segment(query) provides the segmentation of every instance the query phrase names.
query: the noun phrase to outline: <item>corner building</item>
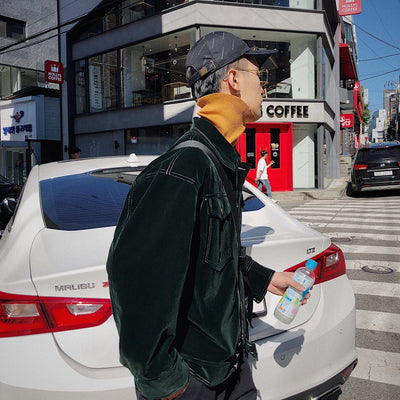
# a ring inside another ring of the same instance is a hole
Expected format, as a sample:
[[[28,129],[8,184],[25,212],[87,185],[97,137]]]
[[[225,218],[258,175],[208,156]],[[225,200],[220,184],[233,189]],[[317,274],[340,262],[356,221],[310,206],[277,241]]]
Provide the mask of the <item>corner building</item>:
[[[339,54],[338,15],[336,3],[328,0],[183,1],[89,1],[70,5],[68,0],[59,0],[59,8],[61,60],[66,71],[66,82],[62,85],[63,137],[65,147],[76,145],[82,149],[82,156],[95,156],[125,154],[162,154],[181,135],[188,129],[198,109],[185,80],[185,58],[190,47],[201,37],[215,30],[229,31],[245,40],[252,47],[278,49],[268,62],[266,97],[263,103],[263,117],[258,121],[248,125],[237,146],[244,160],[256,166],[261,150],[267,148],[271,159],[275,161],[269,172],[272,191],[279,191],[308,188],[323,188],[325,180],[340,177],[339,131]],[[254,178],[255,169],[248,174],[250,179]]]

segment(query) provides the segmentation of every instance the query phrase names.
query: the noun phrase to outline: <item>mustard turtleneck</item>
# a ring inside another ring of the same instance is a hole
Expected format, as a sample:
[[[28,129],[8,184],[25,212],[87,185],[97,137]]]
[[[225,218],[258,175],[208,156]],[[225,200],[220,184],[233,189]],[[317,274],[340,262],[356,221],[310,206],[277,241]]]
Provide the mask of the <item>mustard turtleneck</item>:
[[[226,139],[230,144],[235,145],[237,141],[244,131],[246,122],[252,122],[255,120],[253,114],[248,106],[244,101],[237,97],[229,94],[221,93],[213,93],[199,98],[197,104],[201,108],[198,112],[199,116],[206,119],[211,122]]]

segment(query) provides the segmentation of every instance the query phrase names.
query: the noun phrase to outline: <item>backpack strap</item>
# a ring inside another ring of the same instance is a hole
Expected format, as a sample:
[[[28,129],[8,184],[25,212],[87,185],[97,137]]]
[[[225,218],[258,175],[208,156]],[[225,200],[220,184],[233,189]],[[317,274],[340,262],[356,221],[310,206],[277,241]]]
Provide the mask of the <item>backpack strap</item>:
[[[175,150],[188,147],[200,149],[201,150],[208,155],[213,162],[221,179],[230,204],[236,230],[237,234],[238,250],[239,253],[238,258],[239,266],[241,270],[244,282],[245,289],[245,293],[247,297],[247,318],[250,323],[253,313],[253,299],[248,274],[246,251],[245,247],[241,246],[241,230],[239,218],[239,212],[235,195],[228,177],[220,161],[213,151],[207,146],[196,140],[187,140],[172,147],[170,150]],[[200,130],[198,132],[205,136]]]

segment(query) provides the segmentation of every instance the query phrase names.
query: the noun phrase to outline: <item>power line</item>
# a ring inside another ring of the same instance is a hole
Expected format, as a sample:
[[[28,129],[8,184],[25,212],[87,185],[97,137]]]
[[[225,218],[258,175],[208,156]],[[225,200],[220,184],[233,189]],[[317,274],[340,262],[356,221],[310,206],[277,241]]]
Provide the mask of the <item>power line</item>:
[[[381,76],[392,73],[398,71],[400,71],[400,68],[396,68],[398,69],[394,69],[394,70],[379,74],[365,78],[364,78],[359,79],[363,81],[375,78]]]
[[[385,41],[386,40],[381,39],[374,35],[370,33],[366,30],[362,28],[357,24],[354,21],[352,22],[349,20],[347,21],[350,23],[352,23],[359,29],[368,35],[381,42],[387,45],[397,49],[400,50],[400,47],[394,45],[390,43]]]
[[[400,55],[400,51],[399,53],[389,54],[391,55],[382,56],[374,58],[366,59],[362,60],[358,60],[358,62],[362,62],[371,61],[380,60],[384,58],[392,57],[393,56]]]

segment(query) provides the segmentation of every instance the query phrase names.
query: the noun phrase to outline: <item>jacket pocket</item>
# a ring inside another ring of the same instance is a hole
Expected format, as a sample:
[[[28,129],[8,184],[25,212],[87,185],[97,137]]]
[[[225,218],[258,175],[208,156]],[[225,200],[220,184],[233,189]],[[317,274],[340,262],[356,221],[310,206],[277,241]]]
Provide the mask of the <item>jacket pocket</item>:
[[[222,196],[220,197],[212,196],[205,199],[207,207],[207,234],[204,260],[206,264],[218,271],[222,271],[225,266],[233,257],[233,252],[236,247],[235,238],[235,228],[232,217],[230,204],[227,198]]]

